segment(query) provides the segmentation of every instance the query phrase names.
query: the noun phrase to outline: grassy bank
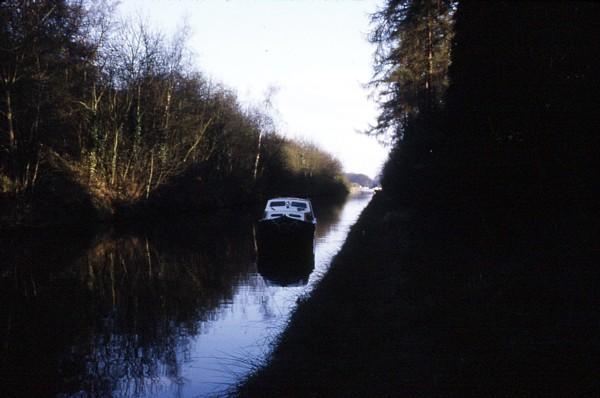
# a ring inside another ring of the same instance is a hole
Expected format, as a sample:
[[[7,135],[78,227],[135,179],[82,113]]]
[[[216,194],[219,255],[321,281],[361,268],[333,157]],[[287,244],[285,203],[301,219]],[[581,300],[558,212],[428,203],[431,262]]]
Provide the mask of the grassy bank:
[[[599,279],[592,262],[594,252],[584,243],[574,246],[566,242],[541,249],[539,238],[530,229],[510,231],[516,235],[494,236],[478,227],[477,215],[471,211],[445,208],[398,208],[391,199],[379,193],[363,213],[328,272],[310,297],[300,303],[267,365],[254,374],[238,389],[237,395],[247,397],[331,397],[540,396],[596,396],[600,391],[597,375],[600,347],[595,288]]]

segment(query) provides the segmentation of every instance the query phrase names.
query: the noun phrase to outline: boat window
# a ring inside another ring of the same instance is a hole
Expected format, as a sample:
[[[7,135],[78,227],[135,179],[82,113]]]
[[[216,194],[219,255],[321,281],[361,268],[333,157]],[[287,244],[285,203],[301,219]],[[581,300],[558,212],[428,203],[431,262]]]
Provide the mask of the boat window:
[[[294,201],[290,204],[294,207],[296,207],[300,210],[303,210],[307,208],[307,204],[303,202],[294,202]]]
[[[282,214],[278,213],[274,213],[269,216],[272,218],[277,218],[282,216]]]
[[[273,201],[268,205],[271,207],[281,207],[285,206],[285,202],[283,201]]]
[[[290,213],[289,216],[292,217],[297,218],[301,218],[301,215],[297,214]]]

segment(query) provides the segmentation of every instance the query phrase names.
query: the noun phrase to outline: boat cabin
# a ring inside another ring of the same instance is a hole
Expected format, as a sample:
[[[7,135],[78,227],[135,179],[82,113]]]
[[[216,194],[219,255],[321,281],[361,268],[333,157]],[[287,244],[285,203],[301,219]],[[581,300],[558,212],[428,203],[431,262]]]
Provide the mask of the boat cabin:
[[[310,200],[300,198],[284,197],[282,198],[274,198],[269,200],[266,205],[263,215],[263,220],[271,220],[285,217],[311,223],[315,223],[316,221]]]

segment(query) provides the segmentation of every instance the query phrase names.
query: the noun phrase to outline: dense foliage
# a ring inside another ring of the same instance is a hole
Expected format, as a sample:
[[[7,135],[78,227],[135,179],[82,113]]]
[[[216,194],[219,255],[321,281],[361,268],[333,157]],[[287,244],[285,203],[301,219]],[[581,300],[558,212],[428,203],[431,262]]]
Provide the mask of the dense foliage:
[[[187,33],[185,28],[169,39],[141,22],[117,22],[111,19],[116,6],[108,1],[61,0],[28,2],[8,1],[0,3],[0,188],[4,223],[42,224],[52,219],[56,221],[81,212],[108,217],[120,208],[131,208],[142,202],[160,207],[213,205],[248,200],[249,196],[265,195],[284,185],[301,195],[345,194],[340,163],[314,146],[280,138],[264,104],[251,107],[242,106],[232,91],[205,78],[192,66],[186,44]]]
[[[596,109],[600,101],[600,79],[594,69],[600,50],[595,38],[600,30],[599,20],[600,8],[595,4],[587,2],[546,3],[542,2],[452,2],[405,0],[389,0],[374,17],[375,27],[373,38],[379,47],[375,59],[376,84],[385,95],[378,126],[379,130],[392,130],[395,141],[383,178],[384,188],[400,197],[422,203],[456,200],[482,206],[499,213],[518,204],[521,218],[530,210],[577,203],[577,207],[589,208],[596,170],[599,118]],[[440,46],[426,45],[430,26],[438,27],[434,34]],[[427,59],[445,59],[433,70],[439,72],[430,76]],[[426,57],[428,48],[438,48],[438,57]],[[446,81],[450,85],[444,94]]]

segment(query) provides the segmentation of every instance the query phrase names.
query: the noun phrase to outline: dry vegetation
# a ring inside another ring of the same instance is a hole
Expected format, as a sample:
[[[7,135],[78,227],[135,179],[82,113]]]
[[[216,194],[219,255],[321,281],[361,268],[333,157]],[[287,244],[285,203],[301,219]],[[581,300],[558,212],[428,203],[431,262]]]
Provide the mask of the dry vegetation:
[[[191,190],[200,194],[189,205],[227,202],[230,195],[247,198],[269,191],[281,183],[273,177],[287,180],[320,178],[305,195],[316,195],[323,180],[337,185],[335,191],[343,193],[340,163],[314,146],[280,138],[268,113],[270,98],[255,106],[243,106],[232,91],[207,79],[193,67],[186,43],[187,33],[185,29],[168,38],[139,21],[113,21],[114,5],[110,2],[64,1],[10,2],[0,4],[0,92],[0,190],[5,210],[2,215],[3,224],[27,224],[60,222],[39,204],[50,202],[57,208],[74,199],[82,210],[92,206],[88,213],[110,217],[120,208],[129,208],[147,200],[164,207],[171,206],[167,202],[187,185],[202,185]],[[67,191],[77,191],[80,198],[64,198]]]

